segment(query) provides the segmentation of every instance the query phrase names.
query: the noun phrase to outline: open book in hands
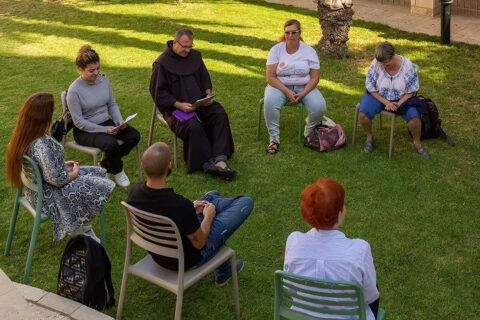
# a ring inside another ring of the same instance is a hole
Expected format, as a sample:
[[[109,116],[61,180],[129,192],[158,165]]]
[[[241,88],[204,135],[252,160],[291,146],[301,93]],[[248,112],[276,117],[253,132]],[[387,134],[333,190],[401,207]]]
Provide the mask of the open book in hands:
[[[201,106],[204,106],[210,103],[214,99],[215,95],[211,95],[204,98],[199,99],[192,104],[191,108],[195,109]]]

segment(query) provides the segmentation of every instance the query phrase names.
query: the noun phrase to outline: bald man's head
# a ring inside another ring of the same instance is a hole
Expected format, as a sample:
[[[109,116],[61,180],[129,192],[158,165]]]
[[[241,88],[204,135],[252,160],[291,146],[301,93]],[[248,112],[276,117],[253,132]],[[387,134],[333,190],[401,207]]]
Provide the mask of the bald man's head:
[[[162,142],[157,142],[149,147],[143,154],[141,160],[142,166],[147,176],[147,177],[158,178],[162,177],[168,172],[171,159],[170,151],[168,145]]]

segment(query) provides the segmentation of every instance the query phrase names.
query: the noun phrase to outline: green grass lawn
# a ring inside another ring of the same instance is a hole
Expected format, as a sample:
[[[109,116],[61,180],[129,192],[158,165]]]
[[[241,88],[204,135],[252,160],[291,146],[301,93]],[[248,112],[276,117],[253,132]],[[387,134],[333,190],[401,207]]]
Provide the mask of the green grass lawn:
[[[224,105],[230,117],[236,148],[231,164],[240,174],[234,182],[219,181],[199,173],[186,176],[183,162],[169,180],[178,192],[194,200],[208,190],[216,189],[227,195],[246,194],[255,199],[255,209],[248,220],[228,242],[247,263],[240,277],[241,319],[270,319],[273,311],[273,272],[282,269],[285,239],[294,230],[309,230],[299,214],[299,195],[305,186],[320,177],[331,177],[341,182],[346,190],[347,220],[342,229],[348,236],[362,238],[371,244],[377,270],[381,301],[389,319],[479,319],[480,281],[480,217],[479,118],[480,48],[468,45],[439,46],[439,38],[406,33],[377,24],[355,21],[350,32],[350,56],[342,60],[322,58],[320,88],[327,102],[328,116],[342,124],[350,138],[353,125],[354,107],[364,91],[364,79],[377,43],[386,39],[392,42],[400,54],[404,54],[420,67],[421,94],[433,98],[439,107],[444,128],[456,142],[455,148],[436,140],[423,142],[433,158],[428,163],[415,154],[402,119],[397,119],[393,159],[388,161],[388,126],[375,130],[378,147],[370,157],[362,154],[363,133],[358,133],[360,143],[330,153],[320,154],[297,144],[296,111],[282,112],[282,146],[275,157],[264,154],[268,136],[263,126],[261,142],[255,141],[258,100],[262,97],[265,84],[265,63],[268,51],[281,33],[284,21],[294,17],[302,22],[304,40],[313,47],[320,38],[318,21],[314,12],[255,0],[187,1],[180,5],[172,1],[14,1],[0,0],[0,111],[2,118],[0,129],[0,156],[3,157],[21,105],[30,94],[39,91],[53,92],[56,98],[56,117],[61,113],[60,94],[78,75],[74,62],[76,52],[83,43],[90,43],[101,55],[103,72],[108,75],[124,117],[136,111],[140,115],[131,123],[142,132],[141,148],[145,149],[152,103],[148,90],[152,63],[178,28],[187,26],[195,31],[195,47],[201,51],[211,74],[218,100]],[[131,278],[128,287],[125,319],[172,319],[174,310],[175,296],[142,280]],[[184,319],[233,319],[231,287],[217,289],[209,278],[186,292],[183,311]],[[55,292],[59,260],[67,239],[53,244],[51,222],[41,226],[31,277],[31,285]],[[125,219],[119,203],[127,197],[127,191],[117,188],[107,206],[108,250],[113,266],[113,279],[118,296],[125,248]],[[23,210],[18,222],[11,257],[0,256],[0,267],[16,282],[22,279],[32,222]],[[0,170],[0,251],[3,252],[15,192],[6,185],[3,164]],[[171,132],[157,125],[154,137],[172,145]],[[91,158],[67,149],[67,157],[89,165]],[[126,166],[131,178],[135,177],[134,156],[128,156]],[[135,257],[145,254],[136,249]],[[106,312],[114,316],[115,308]]]

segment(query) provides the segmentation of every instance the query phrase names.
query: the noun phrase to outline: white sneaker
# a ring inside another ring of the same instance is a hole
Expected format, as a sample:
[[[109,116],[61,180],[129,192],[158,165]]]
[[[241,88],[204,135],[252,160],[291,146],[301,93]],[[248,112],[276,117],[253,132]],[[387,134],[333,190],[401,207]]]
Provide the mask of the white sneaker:
[[[123,169],[122,171],[114,175],[114,179],[117,185],[124,188],[128,187],[130,184],[129,178],[128,177],[125,173]]]

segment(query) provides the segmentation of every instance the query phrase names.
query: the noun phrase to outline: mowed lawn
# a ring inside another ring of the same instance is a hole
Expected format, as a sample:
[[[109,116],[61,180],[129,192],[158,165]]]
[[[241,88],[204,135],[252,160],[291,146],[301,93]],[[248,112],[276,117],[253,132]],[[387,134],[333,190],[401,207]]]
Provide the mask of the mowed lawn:
[[[88,42],[100,53],[103,72],[108,75],[124,117],[137,111],[139,116],[131,123],[142,132],[141,148],[146,149],[152,103],[148,89],[152,63],[178,28],[189,27],[196,33],[195,48],[201,51],[212,78],[217,97],[229,113],[236,149],[230,165],[240,173],[234,182],[224,182],[199,173],[187,175],[182,161],[169,180],[175,190],[193,200],[215,188],[226,195],[247,194],[255,200],[255,210],[228,243],[247,264],[240,276],[241,319],[270,319],[273,312],[273,272],[282,268],[285,240],[293,230],[308,230],[299,213],[299,195],[305,186],[321,177],[337,178],[346,189],[347,220],[342,229],[348,236],[366,239],[372,246],[381,294],[381,304],[390,319],[480,319],[480,220],[479,115],[480,47],[461,44],[440,47],[438,38],[402,32],[376,24],[355,21],[350,32],[350,56],[342,60],[322,58],[320,89],[327,102],[328,116],[342,124],[350,140],[353,126],[354,108],[364,90],[364,79],[376,45],[385,39],[392,42],[399,53],[407,56],[420,67],[421,94],[433,98],[439,107],[444,128],[457,144],[453,148],[438,139],[424,142],[433,159],[424,162],[414,151],[402,120],[397,118],[393,158],[388,160],[388,124],[380,131],[375,120],[377,149],[367,157],[361,151],[364,135],[359,129],[357,143],[334,152],[321,154],[310,150],[297,143],[296,111],[286,109],[282,114],[282,145],[277,156],[266,156],[267,133],[262,123],[261,141],[256,142],[257,105],[265,86],[265,62],[269,49],[282,33],[283,22],[294,17],[302,22],[304,41],[314,47],[322,35],[314,12],[255,0],[235,1],[185,1],[180,5],[173,1],[14,1],[0,0],[0,156],[5,159],[5,151],[20,108],[30,94],[40,91],[52,92],[56,98],[56,118],[61,114],[60,94],[78,75],[74,62],[77,49]],[[210,277],[186,292],[183,310],[183,319],[234,319],[231,286],[217,288]],[[125,309],[125,319],[172,319],[174,311],[174,295],[140,279],[130,278]],[[41,226],[31,277],[32,285],[55,293],[59,260],[67,239],[52,243],[52,227],[50,221]],[[107,249],[112,262],[114,285],[118,296],[124,257],[126,225],[120,201],[126,199],[128,191],[117,188],[107,206]],[[15,281],[21,282],[33,220],[22,210],[18,223],[11,256],[0,258],[0,267]],[[5,168],[2,163],[0,178],[0,251],[3,252],[15,193],[5,182]],[[164,127],[156,125],[154,138],[172,144],[171,133]],[[74,159],[83,164],[91,164],[91,157],[66,149],[67,159]],[[136,167],[133,155],[126,158],[126,169],[133,181]],[[134,250],[136,259],[146,254],[140,250]],[[113,308],[105,312],[115,315]]]

